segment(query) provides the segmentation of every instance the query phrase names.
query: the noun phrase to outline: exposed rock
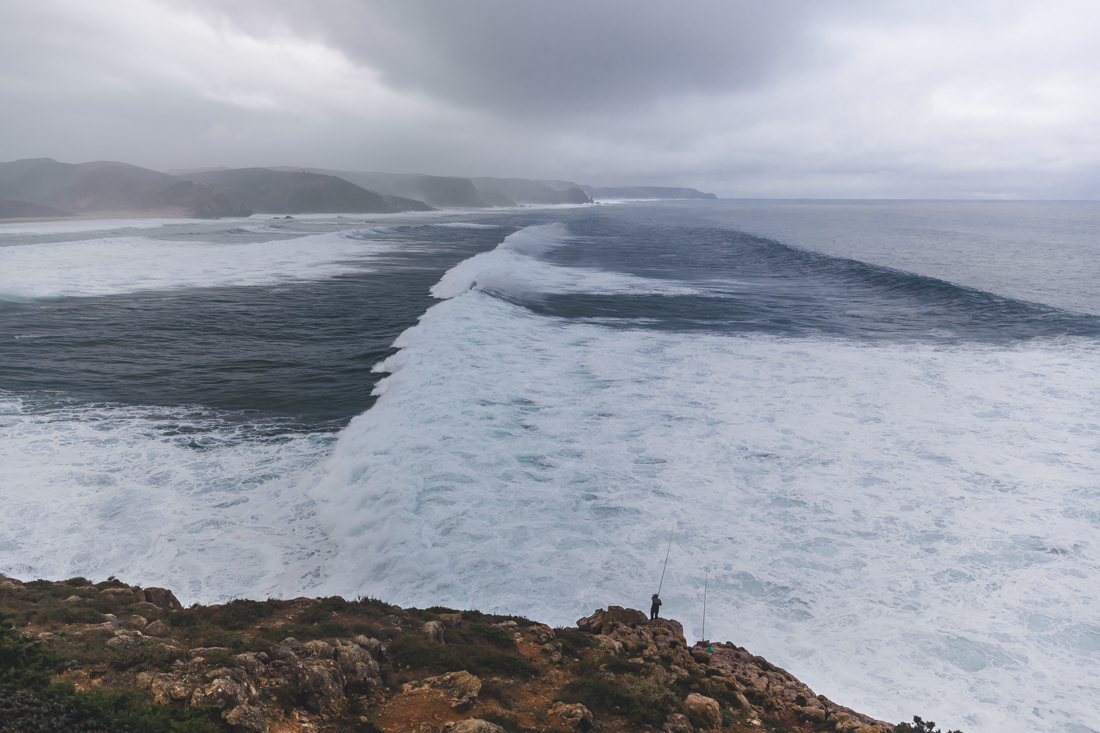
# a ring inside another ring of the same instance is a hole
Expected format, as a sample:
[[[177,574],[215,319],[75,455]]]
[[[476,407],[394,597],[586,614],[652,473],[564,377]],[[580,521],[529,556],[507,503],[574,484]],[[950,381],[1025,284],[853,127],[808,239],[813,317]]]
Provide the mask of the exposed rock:
[[[332,645],[320,640],[313,640],[300,645],[294,652],[300,657],[310,659],[333,659],[335,655],[335,651]]]
[[[370,653],[373,658],[379,662],[384,661],[386,654],[386,646],[382,641],[372,638],[368,638],[362,635],[357,635],[351,639],[351,641]]]
[[[441,727],[441,733],[505,733],[505,729],[497,725],[485,720],[474,718],[447,723]]]
[[[336,660],[349,681],[364,682],[378,680],[380,684],[380,669],[378,664],[366,650],[355,644],[345,642],[336,646]]]
[[[686,716],[679,713],[667,715],[665,724],[661,727],[668,733],[693,733],[693,728]]]
[[[575,728],[582,731],[586,731],[590,730],[594,722],[594,718],[591,712],[582,704],[569,704],[558,701],[547,712],[552,715],[557,715],[570,725]]]
[[[555,643],[549,643],[545,644],[540,647],[540,653],[550,661],[554,663],[560,663],[562,660],[562,645],[559,641]]]
[[[408,683],[404,687],[405,692],[412,693],[434,689],[442,691],[451,702],[451,707],[457,710],[463,710],[475,703],[481,688],[481,681],[475,676],[465,671],[458,671],[439,676],[427,678],[419,682]]]
[[[649,620],[642,611],[615,606],[609,606],[606,610],[598,609],[591,616],[579,619],[577,623],[578,629],[593,634],[608,634],[612,631],[622,626],[631,627],[647,624]]]
[[[266,733],[269,729],[268,723],[263,713],[259,708],[243,704],[222,713],[222,718],[233,727],[237,733]]]
[[[185,700],[192,695],[192,688],[185,684],[183,680],[173,674],[157,674],[150,679],[149,688],[156,703],[161,704],[168,704],[172,701]]]
[[[437,621],[442,624],[446,628],[453,628],[462,622],[462,613],[452,613],[450,614],[442,614],[438,616]]]
[[[107,588],[100,591],[99,595],[110,600],[137,601],[144,601],[144,596],[140,592],[128,587],[122,588]]]
[[[234,656],[234,660],[251,675],[258,678],[262,676],[266,670],[266,666],[255,653],[250,652],[239,654]]]
[[[70,603],[73,602],[78,602],[84,600],[80,596],[72,595],[64,599],[64,602]]]
[[[438,643],[444,643],[444,628],[442,624],[437,621],[429,621],[421,626],[420,631],[424,635],[431,640]]]
[[[166,609],[183,610],[182,605],[170,590],[156,587],[144,588],[143,598],[139,600],[148,602],[161,609]]]
[[[108,640],[106,644],[114,648],[126,650],[131,650],[135,648],[136,642],[132,636],[126,635],[118,635]]]
[[[170,634],[170,628],[160,620],[156,620],[146,626],[143,630],[144,633],[151,636],[158,637],[166,636]]]
[[[126,625],[129,628],[140,630],[145,629],[148,624],[147,619],[138,615],[133,615],[127,620]]]
[[[542,642],[549,642],[555,638],[555,633],[549,626],[542,624],[536,624],[529,628]]]
[[[336,714],[343,708],[345,701],[344,693],[345,679],[339,667],[334,661],[327,659],[305,662],[298,674],[298,686],[308,695],[306,707],[315,712],[325,714]]]
[[[156,606],[146,601],[131,603],[129,609],[137,613],[143,613],[154,614],[161,610]]]
[[[239,683],[228,677],[218,677],[203,688],[196,689],[192,697],[191,706],[202,705],[222,709],[233,708],[246,702],[248,698],[247,692]]]
[[[701,695],[697,693],[690,693],[684,701],[685,706],[698,714],[707,722],[711,730],[719,730],[722,726],[722,718],[720,704],[712,698]]]

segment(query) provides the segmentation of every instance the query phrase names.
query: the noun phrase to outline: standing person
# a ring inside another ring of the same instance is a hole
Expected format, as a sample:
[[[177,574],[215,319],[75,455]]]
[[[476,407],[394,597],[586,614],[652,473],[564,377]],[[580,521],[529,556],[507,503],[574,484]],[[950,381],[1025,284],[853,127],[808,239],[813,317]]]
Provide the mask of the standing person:
[[[662,602],[656,593],[652,595],[651,604],[651,620],[657,619],[659,615],[659,609],[662,604]]]

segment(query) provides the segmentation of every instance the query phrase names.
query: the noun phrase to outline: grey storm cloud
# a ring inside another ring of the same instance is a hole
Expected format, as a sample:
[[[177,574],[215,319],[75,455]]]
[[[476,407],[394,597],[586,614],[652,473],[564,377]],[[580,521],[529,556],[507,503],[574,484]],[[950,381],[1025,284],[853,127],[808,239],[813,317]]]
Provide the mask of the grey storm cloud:
[[[367,3],[344,0],[319,8],[312,2],[212,3],[190,4],[213,16],[231,19],[261,33],[295,28],[335,46],[382,73],[395,86],[422,90],[460,104],[472,104],[524,119],[536,116],[564,117],[638,106],[666,96],[727,91],[757,84],[795,60],[807,60],[812,44],[809,31],[826,15],[848,14],[868,4],[860,2],[826,4],[814,0],[698,2],[560,0],[556,2],[385,0]]]
[[[1100,6],[1076,0],[1043,3],[837,0],[635,2],[558,0],[547,2],[388,0],[101,0],[41,0],[0,7],[0,161],[41,155],[66,160],[117,159],[151,167],[291,165],[454,174],[569,178],[595,184],[691,185],[735,196],[869,197],[1095,197],[1100,195],[1100,146],[1093,133],[1100,121],[1100,55],[1094,49]]]

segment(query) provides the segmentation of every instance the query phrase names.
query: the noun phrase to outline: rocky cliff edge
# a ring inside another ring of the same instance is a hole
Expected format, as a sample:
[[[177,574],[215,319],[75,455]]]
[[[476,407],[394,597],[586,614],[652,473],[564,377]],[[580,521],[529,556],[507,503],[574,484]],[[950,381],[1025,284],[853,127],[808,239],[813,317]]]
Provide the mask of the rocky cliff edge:
[[[308,598],[263,601],[239,600],[223,605],[183,607],[169,589],[131,587],[114,579],[94,584],[82,579],[25,582],[0,576],[1,651],[15,639],[26,647],[22,657],[0,654],[0,689],[8,689],[8,702],[0,701],[0,730],[17,721],[61,715],[56,693],[48,711],[34,707],[39,697],[14,694],[10,666],[32,653],[52,667],[52,687],[75,699],[100,690],[100,702],[116,692],[153,710],[198,716],[207,728],[244,733],[281,733],[347,731],[410,733],[487,733],[623,731],[690,733],[760,731],[874,733],[882,731],[933,731],[932,727],[895,726],[859,713],[820,696],[790,674],[731,642],[687,645],[680,623],[670,619],[649,620],[641,611],[612,606],[580,619],[575,627],[554,628],[523,618],[441,608],[405,609],[374,599]]]

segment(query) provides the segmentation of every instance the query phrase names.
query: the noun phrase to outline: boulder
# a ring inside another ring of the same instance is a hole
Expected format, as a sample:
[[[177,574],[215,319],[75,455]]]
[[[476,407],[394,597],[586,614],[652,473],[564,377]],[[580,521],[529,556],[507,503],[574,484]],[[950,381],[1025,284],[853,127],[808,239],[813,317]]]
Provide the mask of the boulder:
[[[693,728],[686,716],[679,713],[667,715],[666,721],[662,728],[667,733],[693,733]]]
[[[649,620],[647,616],[640,611],[616,606],[610,606],[605,610],[599,609],[590,616],[577,620],[577,627],[582,631],[593,634],[607,633],[619,626],[625,626],[630,627],[647,624]]]
[[[542,642],[546,643],[552,641],[555,637],[555,633],[549,626],[542,624],[536,624],[529,628]]]
[[[444,643],[444,626],[438,621],[429,621],[421,626],[420,631],[423,634],[429,639],[438,643]]]
[[[144,617],[137,615],[133,615],[127,620],[125,625],[129,628],[134,629],[141,630],[145,629],[149,622]]]
[[[711,730],[719,730],[722,726],[722,718],[720,705],[715,699],[701,695],[697,693],[690,693],[686,698],[684,702],[685,707],[696,713],[707,722],[708,726]]]
[[[336,661],[349,681],[360,682],[371,680],[380,680],[380,669],[377,663],[366,650],[355,644],[345,642],[339,644],[336,648]]]
[[[441,733],[505,733],[505,729],[488,721],[475,718],[451,722],[444,724],[441,729]]]
[[[338,665],[330,659],[305,661],[298,673],[298,685],[307,695],[307,707],[313,712],[323,714],[340,713],[346,701],[344,695],[345,678]]]
[[[261,709],[245,704],[244,703],[222,713],[222,718],[231,725],[236,733],[268,733],[268,723]]]
[[[132,602],[145,600],[144,596],[137,590],[128,587],[116,588],[107,588],[100,591],[99,596],[111,600],[115,600]]]
[[[228,677],[219,677],[204,687],[196,690],[193,695],[191,701],[191,706],[208,706],[223,710],[233,708],[246,702],[248,698],[248,693],[239,683]]]
[[[188,699],[192,694],[192,689],[180,678],[171,674],[158,674],[152,677],[149,687],[154,700],[157,704],[166,705],[173,701]]]
[[[577,729],[583,731],[587,731],[591,729],[594,722],[594,718],[592,714],[584,705],[578,704],[569,704],[558,701],[547,712],[551,715],[557,715],[565,722]]]
[[[109,639],[106,643],[107,645],[120,650],[131,650],[135,648],[136,642],[132,636],[126,635],[119,635]]]
[[[266,670],[265,664],[259,659],[255,653],[250,652],[239,654],[234,656],[234,660],[253,677],[261,678]]]
[[[446,628],[453,628],[460,624],[462,620],[462,613],[452,613],[450,614],[441,614],[437,617],[437,621],[442,624]]]
[[[333,659],[335,655],[335,651],[332,645],[320,640],[313,640],[300,645],[294,652],[301,658],[314,659]]]
[[[377,661],[384,661],[386,654],[386,648],[383,642],[374,638],[368,638],[363,635],[357,635],[350,640],[365,650]]]
[[[405,692],[412,693],[430,690],[440,690],[451,702],[451,707],[456,710],[464,710],[476,703],[481,687],[480,679],[466,671],[459,671],[406,684],[404,688]]]
[[[562,645],[559,641],[552,643],[546,643],[540,647],[540,654],[545,657],[548,661],[555,663],[560,663],[562,660]]]
[[[147,635],[158,637],[166,636],[170,634],[170,628],[160,620],[156,620],[144,627],[143,632]]]
[[[129,609],[136,613],[154,614],[160,611],[161,609],[154,605],[146,601],[131,603]]]
[[[183,610],[182,605],[170,590],[162,588],[153,587],[144,589],[143,597],[138,600],[151,603],[159,608],[166,609]]]

